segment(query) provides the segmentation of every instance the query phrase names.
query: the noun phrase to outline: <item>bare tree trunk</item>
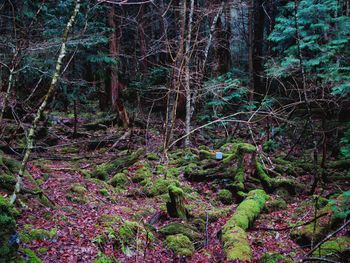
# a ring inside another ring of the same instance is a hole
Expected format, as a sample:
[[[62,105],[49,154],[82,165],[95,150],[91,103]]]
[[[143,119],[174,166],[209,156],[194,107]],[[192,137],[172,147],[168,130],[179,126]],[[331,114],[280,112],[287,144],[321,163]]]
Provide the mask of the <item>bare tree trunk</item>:
[[[2,126],[3,116],[8,103],[8,100],[11,93],[12,87],[13,82],[14,68],[11,68],[10,71],[8,80],[8,84],[5,96],[3,100],[1,113],[0,114],[0,127]]]
[[[176,57],[173,61],[173,65],[171,82],[167,97],[167,113],[164,142],[164,151],[167,151],[170,141],[172,137],[173,128],[175,123],[177,112],[177,108],[180,95],[181,85],[182,85],[181,80],[182,70],[183,66],[184,52],[185,28],[186,20],[186,11],[187,7],[186,0],[183,0],[182,8],[181,6],[180,0],[176,6],[182,14],[177,16],[181,21],[178,35],[179,39],[179,46]],[[176,14],[179,11],[175,10]],[[175,103],[172,106],[171,103]]]
[[[123,124],[123,128],[128,128],[130,123],[128,114],[121,99],[121,90],[123,86],[119,80],[118,73],[118,69],[116,65],[111,65],[110,84],[110,89],[112,109],[118,111],[119,117]],[[109,12],[108,17],[108,21],[109,25],[113,30],[111,34],[109,48],[110,56],[113,58],[117,58],[119,51],[119,40],[121,32],[120,28],[117,28],[114,20],[115,16],[115,8],[113,4]],[[117,29],[119,34],[117,37]]]
[[[198,94],[200,89],[202,85],[205,72],[206,63],[208,58],[209,50],[212,44],[213,36],[214,35],[217,22],[221,14],[222,14],[225,3],[223,0],[212,22],[210,29],[209,37],[204,50],[204,56],[202,61],[200,65],[199,66],[199,75],[201,75],[199,82],[196,89],[194,90],[192,95],[191,110],[191,118],[193,115],[195,110],[195,106],[197,99]]]
[[[59,55],[56,62],[55,72],[52,79],[48,90],[39,108],[33,121],[27,138],[26,147],[25,153],[22,161],[20,169],[17,175],[17,180],[14,191],[9,202],[13,203],[15,202],[17,195],[20,192],[22,183],[22,178],[28,161],[33,148],[35,133],[39,120],[43,113],[50,99],[54,93],[56,88],[56,85],[59,79],[63,60],[66,54],[66,45],[70,31],[72,28],[80,8],[81,3],[80,0],[76,0],[75,3],[74,10],[66,26],[62,39],[62,43],[60,48]]]
[[[192,26],[194,7],[194,0],[191,0],[190,7],[190,12],[188,20],[188,29],[186,42],[185,61],[185,82],[186,104],[186,121],[185,134],[190,134],[191,128],[191,98],[190,77],[190,65],[191,53],[190,51],[192,30]],[[185,145],[187,148],[190,144],[190,136],[188,135],[185,140]],[[184,14],[186,15],[186,11]]]

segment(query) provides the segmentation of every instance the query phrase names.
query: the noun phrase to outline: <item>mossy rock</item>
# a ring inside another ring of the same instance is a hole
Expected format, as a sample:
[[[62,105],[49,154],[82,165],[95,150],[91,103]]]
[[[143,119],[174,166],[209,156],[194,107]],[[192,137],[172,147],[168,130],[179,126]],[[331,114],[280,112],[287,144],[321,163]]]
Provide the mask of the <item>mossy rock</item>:
[[[163,176],[162,178],[159,178],[154,181],[149,181],[145,184],[144,188],[146,195],[152,197],[152,196],[156,196],[164,194],[168,192],[168,188],[170,185],[174,185],[178,187],[180,186],[180,183],[176,180],[171,178],[167,179],[166,180]]]
[[[5,259],[10,259],[15,252],[16,250],[17,249],[13,246],[9,246],[9,241],[11,238],[16,232],[16,219],[19,215],[19,213],[14,207],[8,200],[8,199],[0,195],[0,258]]]
[[[343,259],[339,262],[346,262],[350,257],[350,237],[346,236],[341,236],[343,237],[336,237],[329,240],[324,243],[314,252],[313,252],[312,256],[317,257],[324,257],[329,259],[333,259],[339,261],[339,259]]]
[[[276,211],[283,210],[287,209],[287,204],[285,200],[281,198],[278,198],[267,202],[266,205],[266,209],[268,212],[272,212]]]
[[[83,185],[79,184],[74,184],[71,188],[70,190],[75,193],[79,194],[83,194],[87,192],[86,186],[85,188]]]
[[[110,179],[108,183],[115,187],[119,187],[124,188],[128,181],[128,177],[123,173],[118,173],[116,174]]]
[[[233,197],[232,193],[228,190],[227,189],[223,189],[218,192],[218,199],[224,204],[232,204],[233,202]]]
[[[264,253],[260,259],[259,258],[259,263],[292,263],[293,261],[292,259],[288,258],[285,256],[279,253]]]
[[[167,237],[165,241],[165,246],[172,251],[175,255],[186,256],[190,256],[194,253],[195,249],[193,244],[190,239],[186,236],[182,234],[176,234],[178,235],[173,235],[167,236]]]
[[[171,235],[182,234],[186,236],[192,241],[198,240],[202,237],[200,233],[198,233],[196,228],[191,226],[187,224],[179,223],[171,223],[167,225],[162,227],[159,231],[162,235],[167,236]]]
[[[139,183],[151,177],[152,177],[152,172],[148,164],[142,164],[141,167],[136,170],[135,174],[132,178],[132,181],[136,183]]]
[[[45,240],[49,240],[54,238],[57,234],[57,229],[55,228],[49,230],[41,229],[30,229],[33,227],[30,225],[25,225],[25,227],[24,231],[20,232],[19,237],[20,235],[20,240],[24,243],[29,243],[34,240],[41,240],[41,241]]]
[[[13,191],[16,183],[16,178],[12,175],[4,174],[0,174],[0,188],[3,189],[10,191]]]

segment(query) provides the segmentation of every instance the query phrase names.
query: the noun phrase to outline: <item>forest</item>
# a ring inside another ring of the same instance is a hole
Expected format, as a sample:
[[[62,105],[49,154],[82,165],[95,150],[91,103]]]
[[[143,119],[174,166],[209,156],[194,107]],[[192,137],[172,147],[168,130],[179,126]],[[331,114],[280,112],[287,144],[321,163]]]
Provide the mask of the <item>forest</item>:
[[[253,262],[261,263],[294,262],[349,262],[350,254],[350,0],[0,0],[0,263],[81,262],[105,263],[124,262]]]

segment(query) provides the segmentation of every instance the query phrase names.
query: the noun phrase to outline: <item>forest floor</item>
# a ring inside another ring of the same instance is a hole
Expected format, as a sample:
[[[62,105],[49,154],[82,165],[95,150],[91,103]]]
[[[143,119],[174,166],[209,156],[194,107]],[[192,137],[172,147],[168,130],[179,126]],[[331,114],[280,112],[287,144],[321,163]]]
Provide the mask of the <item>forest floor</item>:
[[[113,139],[102,147],[94,142],[93,147],[87,145],[100,135],[105,138],[112,138],[116,134],[114,129],[99,131],[84,138],[72,139],[67,136],[66,126],[56,126],[49,129],[59,138],[57,145],[48,148],[42,153],[34,153],[33,158],[28,165],[28,170],[54,206],[43,205],[38,198],[33,196],[23,200],[26,204],[17,223],[19,233],[27,232],[31,229],[43,229],[55,233],[46,238],[26,240],[21,246],[33,250],[43,262],[89,262],[105,256],[125,262],[225,262],[225,257],[219,237],[221,229],[235,211],[237,203],[225,205],[217,201],[217,189],[212,182],[187,182],[182,173],[178,175],[182,186],[192,189],[187,196],[185,205],[195,210],[202,206],[206,212],[215,209],[215,211],[225,211],[212,220],[206,221],[206,226],[201,235],[200,242],[195,243],[196,250],[191,257],[176,257],[164,244],[164,237],[158,230],[170,223],[183,221],[168,217],[165,208],[164,195],[149,197],[143,193],[141,185],[129,180],[124,189],[116,189],[104,181],[93,178],[86,171],[92,172],[95,166],[116,158],[119,152],[126,151],[117,147],[110,149],[113,144]],[[290,234],[294,230],[293,225],[311,220],[315,214],[313,197],[304,193],[291,196],[285,206],[273,211],[264,210],[247,233],[253,254],[253,262],[258,262],[264,253],[280,253],[295,262],[300,260],[308,253],[308,248],[301,247],[291,239]],[[127,242],[121,243],[114,242],[110,235],[122,235],[122,233],[108,232],[114,221],[118,227],[131,221],[140,225],[140,233]],[[161,139],[155,131],[148,134],[148,151],[151,152],[161,145]],[[155,239],[150,240],[141,233],[146,226],[151,228]],[[139,161],[150,162],[152,167],[164,162],[161,157],[157,160],[149,160],[144,156]],[[135,166],[129,166],[127,174],[130,179],[135,173]],[[310,174],[298,179],[301,183],[310,181]],[[140,140],[139,144],[133,144],[131,148],[145,147],[145,143]],[[25,188],[31,188],[31,183],[25,179],[24,184]],[[278,195],[270,194],[270,200],[278,199]],[[137,130],[134,134],[143,134]],[[282,228],[287,230],[278,231]]]

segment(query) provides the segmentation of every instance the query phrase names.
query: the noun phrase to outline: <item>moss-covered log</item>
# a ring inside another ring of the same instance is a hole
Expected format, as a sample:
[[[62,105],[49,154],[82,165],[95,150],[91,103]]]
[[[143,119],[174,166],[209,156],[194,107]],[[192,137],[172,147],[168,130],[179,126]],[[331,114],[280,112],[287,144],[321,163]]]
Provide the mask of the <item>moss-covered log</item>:
[[[122,170],[126,167],[128,167],[135,163],[141,156],[145,154],[145,149],[138,149],[137,151],[131,154],[118,158],[117,159],[110,162],[99,165],[96,168],[92,175],[94,177],[103,180],[107,180],[109,175],[113,173],[114,174],[115,174]]]
[[[245,232],[262,210],[268,197],[264,190],[257,189],[249,192],[246,198],[237,208],[235,212],[231,218],[227,222],[222,229],[222,240],[225,254],[228,260],[232,261],[236,260],[247,261],[251,261],[252,254],[250,246],[248,241],[246,232]]]

